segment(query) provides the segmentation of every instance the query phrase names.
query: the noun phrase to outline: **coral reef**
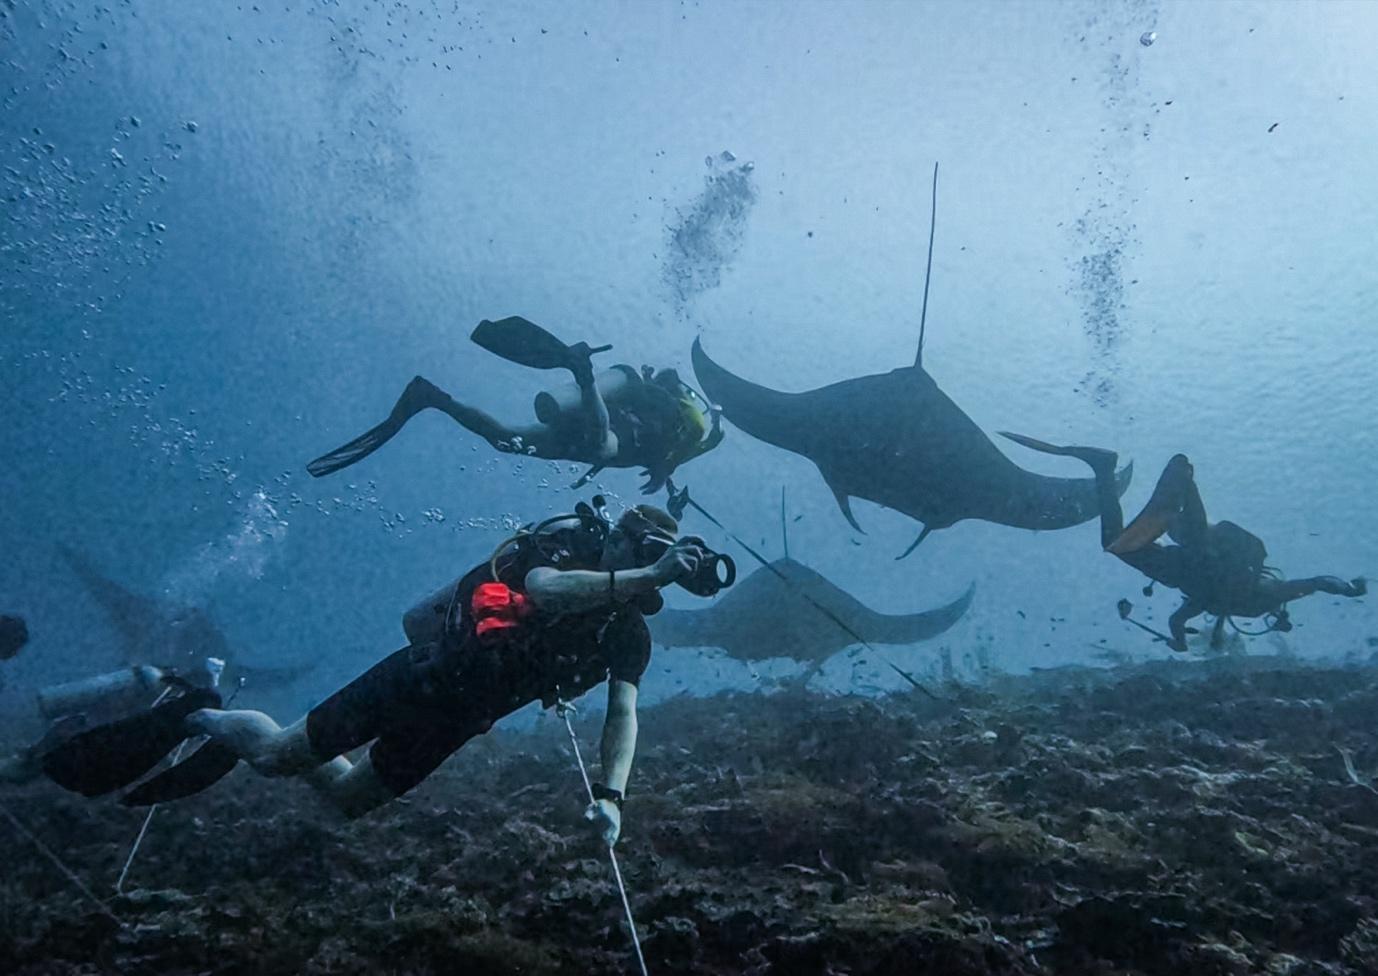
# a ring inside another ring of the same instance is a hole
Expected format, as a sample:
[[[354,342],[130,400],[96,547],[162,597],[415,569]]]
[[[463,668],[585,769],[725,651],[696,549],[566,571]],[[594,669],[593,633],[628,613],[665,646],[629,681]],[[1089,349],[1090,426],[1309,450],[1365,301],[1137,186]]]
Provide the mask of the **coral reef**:
[[[1378,972],[1378,798],[1363,776],[1378,765],[1378,671],[1253,658],[1114,669],[1063,669],[945,693],[949,700],[825,698],[799,692],[675,700],[643,714],[641,751],[619,851],[652,973],[824,974],[1253,974],[1332,976]],[[17,973],[630,973],[635,970],[607,865],[581,816],[581,785],[560,724],[545,719],[532,731],[496,733],[473,743],[409,798],[351,824],[335,824],[302,784],[264,781],[242,771],[208,794],[158,811],[124,894],[109,901],[122,925],[103,915],[8,825],[0,824],[0,970]],[[35,784],[4,801],[98,891],[109,891],[142,816],[111,803],[87,803]],[[577,723],[584,742],[596,742],[597,718]]]

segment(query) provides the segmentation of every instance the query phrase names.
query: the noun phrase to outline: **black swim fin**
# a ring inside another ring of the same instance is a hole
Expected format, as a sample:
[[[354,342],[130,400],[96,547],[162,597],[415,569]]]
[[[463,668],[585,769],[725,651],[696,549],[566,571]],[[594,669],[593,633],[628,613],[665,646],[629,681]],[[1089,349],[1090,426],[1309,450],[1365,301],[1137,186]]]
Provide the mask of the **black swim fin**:
[[[576,361],[576,347],[571,347],[543,328],[519,316],[513,316],[498,321],[482,320],[471,335],[472,341],[496,355],[515,363],[537,369],[570,368]],[[591,354],[609,350],[611,346],[590,348],[580,343],[579,356],[585,359]]]
[[[190,756],[147,780],[123,796],[120,802],[126,806],[145,806],[180,799],[200,792],[214,784],[234,769],[239,760],[237,754],[225,745],[211,741],[204,744]]]
[[[128,785],[147,773],[187,736],[184,724],[186,717],[198,709],[219,707],[222,700],[216,691],[193,687],[178,697],[166,700],[147,711],[79,733],[44,755],[41,762],[43,773],[60,786],[88,797],[99,796]]]

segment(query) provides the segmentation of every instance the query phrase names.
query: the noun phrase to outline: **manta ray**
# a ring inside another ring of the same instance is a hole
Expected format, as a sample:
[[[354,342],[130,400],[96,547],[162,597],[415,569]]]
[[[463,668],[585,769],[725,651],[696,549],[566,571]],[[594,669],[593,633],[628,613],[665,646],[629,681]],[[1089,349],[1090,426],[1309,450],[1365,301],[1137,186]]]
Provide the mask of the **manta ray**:
[[[241,662],[222,631],[206,611],[200,607],[161,601],[133,591],[104,574],[86,554],[67,546],[59,546],[61,553],[97,604],[102,608],[121,639],[120,652],[122,663],[130,665],[150,664],[172,668],[189,676],[203,673],[205,658],[214,657],[226,662],[224,681],[228,687],[237,686],[241,677],[253,685],[290,682],[310,671],[316,664],[276,667],[252,667]]]
[[[748,662],[786,656],[818,667],[836,652],[858,643],[856,636],[871,644],[910,644],[929,639],[949,629],[963,616],[972,601],[974,585],[952,603],[928,611],[892,615],[875,612],[805,564],[785,556],[750,574],[710,607],[696,611],[663,610],[648,619],[654,639],[665,647],[721,647],[731,657]],[[830,616],[846,625],[840,627]]]
[[[923,523],[922,533],[899,558],[908,555],[932,532],[966,519],[979,519],[1025,529],[1059,529],[1086,522],[1099,515],[1093,478],[1070,479],[1042,476],[1016,466],[940,388],[923,367],[923,341],[930,276],[926,275],[917,354],[913,365],[797,393],[780,392],[744,380],[712,361],[696,338],[692,350],[693,366],[704,393],[733,424],[752,436],[810,459],[817,465],[850,526],[862,533],[849,501],[854,496],[897,510]],[[935,163],[928,263],[931,272],[936,211],[937,167]],[[1117,473],[1117,488],[1121,494],[1128,488],[1133,464]]]
[[[695,372],[707,398],[721,407],[725,417],[748,434],[813,460],[831,490],[846,520],[859,532],[863,531],[851,511],[850,498],[860,497],[901,512],[923,523],[924,528],[905,556],[930,533],[966,519],[980,519],[1024,529],[1059,529],[1088,521],[1099,514],[1093,479],[1051,477],[1032,473],[1012,463],[919,365],[847,380],[801,393],[779,392],[741,379],[713,361],[696,339],[692,351]],[[1132,476],[1132,463],[1117,473],[1117,488],[1123,494]]]

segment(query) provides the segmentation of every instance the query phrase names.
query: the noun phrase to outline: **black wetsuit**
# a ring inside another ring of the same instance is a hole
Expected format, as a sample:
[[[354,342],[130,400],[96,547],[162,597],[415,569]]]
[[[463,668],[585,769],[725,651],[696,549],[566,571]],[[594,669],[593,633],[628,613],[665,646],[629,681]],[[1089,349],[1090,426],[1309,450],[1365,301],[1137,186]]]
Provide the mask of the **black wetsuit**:
[[[412,789],[469,739],[487,731],[499,719],[533,701],[571,700],[611,677],[637,685],[650,659],[651,637],[638,605],[611,603],[592,611],[554,616],[534,611],[520,624],[520,635],[489,641],[476,637],[470,599],[478,584],[493,581],[488,563],[472,569],[460,582],[444,638],[430,643],[412,644],[392,654],[314,708],[307,716],[307,732],[313,752],[324,762],[373,740],[369,753],[377,778],[398,796]],[[529,570],[547,562],[532,550],[520,551],[499,564],[500,581],[519,591]],[[594,566],[562,564],[561,569],[590,569]]]

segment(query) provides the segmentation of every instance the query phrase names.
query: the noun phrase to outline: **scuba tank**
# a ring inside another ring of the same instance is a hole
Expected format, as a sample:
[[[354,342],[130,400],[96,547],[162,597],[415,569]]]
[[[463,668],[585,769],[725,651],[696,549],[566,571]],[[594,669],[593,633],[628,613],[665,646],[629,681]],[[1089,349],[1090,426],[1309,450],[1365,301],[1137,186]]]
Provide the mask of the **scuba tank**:
[[[440,588],[407,610],[403,616],[402,623],[405,635],[410,644],[419,645],[440,641],[449,630],[451,611],[457,599],[457,592],[465,577],[460,577]]]
[[[580,501],[572,513],[557,515],[526,527],[500,542],[487,562],[488,577],[472,585],[468,593],[463,592],[479,570],[472,570],[425,597],[403,614],[403,628],[410,644],[437,643],[455,632],[466,610],[480,640],[511,637],[533,610],[526,596],[503,581],[498,562],[505,556],[528,561],[527,566],[580,569],[597,567],[612,526],[602,495],[594,496],[592,506]],[[686,536],[705,553],[694,575],[678,581],[678,585],[697,596],[709,597],[736,583],[736,564],[729,555],[713,551],[697,536]],[[643,612],[654,613],[664,604],[660,593],[647,594],[637,602]],[[652,545],[664,548],[648,555],[657,556],[676,542],[668,536],[651,536]],[[468,608],[460,603],[467,598]]]
[[[525,611],[525,597],[503,586],[509,595],[505,596],[493,587],[502,586],[497,565],[499,558],[511,550],[534,549],[540,564],[556,567],[566,564],[577,566],[595,563],[601,554],[609,524],[603,510],[605,503],[601,496],[594,496],[594,507],[580,501],[572,513],[557,515],[525,528],[501,542],[488,561],[490,581],[481,582],[470,598],[475,602],[470,611],[495,621],[484,628],[483,634],[509,629]],[[453,632],[463,612],[460,589],[472,574],[472,570],[430,594],[405,612],[402,623],[408,641],[413,644],[435,643]]]
[[[534,408],[537,419],[544,424],[550,425],[556,423],[562,414],[577,410],[582,403],[582,392],[577,383],[571,382],[551,390],[538,393],[535,398]],[[640,377],[631,366],[619,365],[595,374],[595,385],[606,403],[610,404],[634,384],[642,382]]]
[[[45,687],[37,692],[38,707],[45,718],[52,719],[87,710],[95,706],[118,709],[124,703],[130,706],[145,705],[148,694],[155,694],[162,686],[165,671],[151,666],[136,666],[80,680]]]

